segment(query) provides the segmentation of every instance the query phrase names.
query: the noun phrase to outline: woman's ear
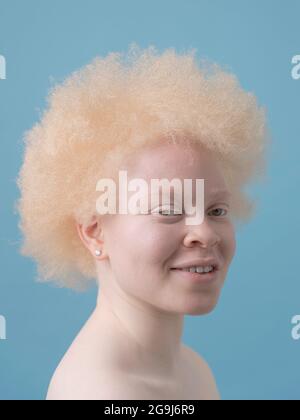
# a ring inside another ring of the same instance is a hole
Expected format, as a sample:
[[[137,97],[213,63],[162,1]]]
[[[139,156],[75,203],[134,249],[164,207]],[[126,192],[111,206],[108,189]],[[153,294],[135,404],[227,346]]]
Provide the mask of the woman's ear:
[[[99,250],[103,255],[103,232],[100,221],[100,217],[93,216],[89,224],[84,225],[76,221],[76,226],[78,234],[80,238],[85,246],[91,253],[94,257],[99,255]]]

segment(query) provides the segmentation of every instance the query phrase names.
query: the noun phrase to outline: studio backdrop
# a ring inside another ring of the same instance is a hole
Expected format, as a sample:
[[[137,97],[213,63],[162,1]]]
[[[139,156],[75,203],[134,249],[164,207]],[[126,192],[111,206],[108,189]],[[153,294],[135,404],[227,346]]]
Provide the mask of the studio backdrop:
[[[248,186],[248,193],[256,203],[255,216],[238,230],[236,253],[227,276],[220,301],[214,311],[202,316],[186,315],[182,340],[206,360],[213,372],[222,400],[300,400],[300,277],[299,273],[300,197],[299,185],[300,179],[300,0],[198,0],[137,1],[69,0],[0,0],[0,181],[1,189],[0,212],[0,251],[1,261],[0,284],[0,400],[45,400],[51,376],[61,359],[95,307],[97,296],[96,286],[92,285],[84,292],[61,287],[54,283],[37,281],[37,267],[34,259],[26,258],[20,251],[23,241],[17,205],[20,195],[17,180],[24,157],[24,136],[41,118],[46,107],[49,92],[75,71],[89,64],[97,57],[105,57],[112,52],[126,53],[133,43],[144,49],[153,46],[159,54],[170,48],[180,54],[193,49],[197,59],[216,63],[227,72],[236,76],[242,88],[255,96],[259,105],[265,112],[268,132],[267,169],[263,182]]]

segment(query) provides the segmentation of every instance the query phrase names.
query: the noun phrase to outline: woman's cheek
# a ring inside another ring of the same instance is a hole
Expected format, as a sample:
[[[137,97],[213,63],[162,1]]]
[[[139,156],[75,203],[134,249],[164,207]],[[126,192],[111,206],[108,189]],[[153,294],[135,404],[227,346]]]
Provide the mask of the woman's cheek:
[[[235,254],[236,250],[236,236],[234,226],[230,223],[224,234],[224,253],[226,257],[226,263],[229,264],[232,260]]]
[[[144,225],[143,234],[140,233],[140,249],[147,253],[148,257],[148,260],[151,259],[153,263],[160,263],[168,258],[178,247],[178,240],[179,236],[178,229],[174,226],[172,230],[170,226],[162,225],[158,225],[154,226],[152,225],[147,229]]]

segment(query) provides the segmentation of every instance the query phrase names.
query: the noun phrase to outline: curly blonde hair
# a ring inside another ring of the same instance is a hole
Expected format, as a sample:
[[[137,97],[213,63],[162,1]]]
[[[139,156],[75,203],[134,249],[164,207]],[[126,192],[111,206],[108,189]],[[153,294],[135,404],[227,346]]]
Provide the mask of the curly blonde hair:
[[[67,80],[51,89],[48,99],[48,105],[40,120],[24,137],[25,149],[24,160],[17,182],[21,194],[16,206],[20,216],[20,226],[24,239],[20,253],[34,258],[38,264],[38,281],[55,280],[59,285],[77,289],[96,279],[96,269],[93,258],[78,236],[75,220],[86,225],[95,213],[97,179],[112,175],[124,157],[146,145],[167,141],[174,143],[183,142],[186,147],[193,143],[200,144],[212,151],[221,163],[224,176],[233,196],[232,216],[236,223],[248,221],[254,215],[255,201],[243,189],[250,181],[262,179],[265,175],[267,136],[265,110],[258,106],[255,96],[243,90],[235,76],[216,65],[203,60],[197,62],[194,49],[180,54],[170,48],[159,54],[153,45],[143,50],[133,42],[127,54],[111,53],[104,58],[98,57],[90,64],[70,76]]]

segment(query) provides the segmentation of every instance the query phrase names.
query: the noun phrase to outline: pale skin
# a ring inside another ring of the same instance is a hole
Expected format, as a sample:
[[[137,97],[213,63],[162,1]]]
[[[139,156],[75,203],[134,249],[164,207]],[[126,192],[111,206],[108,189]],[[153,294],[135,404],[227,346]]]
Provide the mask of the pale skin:
[[[149,214],[119,214],[100,216],[96,214],[90,226],[77,225],[78,235],[95,260],[98,275],[99,293],[96,307],[92,315],[69,349],[54,374],[47,395],[47,400],[152,399],[173,399],[219,400],[220,395],[211,369],[199,354],[181,342],[185,315],[203,315],[212,311],[217,303],[236,249],[235,234],[230,215],[231,197],[215,157],[208,151],[195,146],[192,152],[177,145],[164,144],[141,151],[121,168],[127,170],[130,178],[159,179],[205,179],[205,218],[201,225],[185,225],[185,215],[163,215],[158,213],[162,207],[152,209],[150,202]],[[197,258],[215,257],[221,265],[216,280],[210,284],[192,284],[175,275],[170,268]],[[95,256],[95,250],[102,250],[102,256]],[[217,196],[213,194],[216,190],[225,192]]]

